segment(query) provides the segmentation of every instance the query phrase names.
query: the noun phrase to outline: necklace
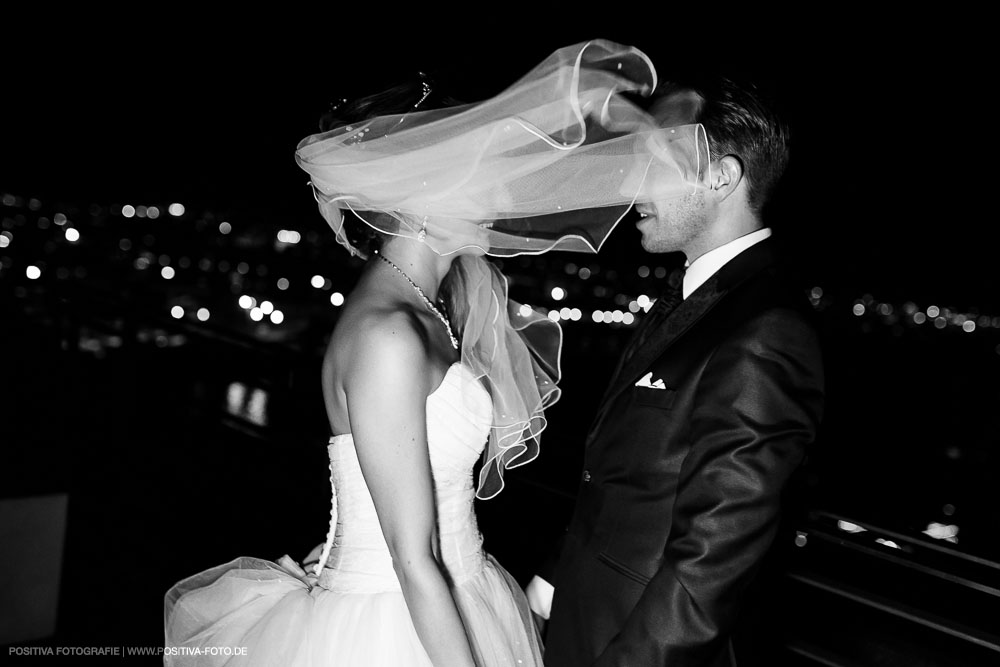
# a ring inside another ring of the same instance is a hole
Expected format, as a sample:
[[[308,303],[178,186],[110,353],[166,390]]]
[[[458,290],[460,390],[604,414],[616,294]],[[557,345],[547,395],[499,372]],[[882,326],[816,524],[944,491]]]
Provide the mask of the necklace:
[[[381,253],[375,251],[375,254],[383,261],[393,268],[410,284],[420,297],[428,308],[436,315],[445,326],[452,345],[454,349],[459,349],[459,343],[453,332],[450,322],[446,315],[432,303],[419,286],[404,272],[395,264]]]

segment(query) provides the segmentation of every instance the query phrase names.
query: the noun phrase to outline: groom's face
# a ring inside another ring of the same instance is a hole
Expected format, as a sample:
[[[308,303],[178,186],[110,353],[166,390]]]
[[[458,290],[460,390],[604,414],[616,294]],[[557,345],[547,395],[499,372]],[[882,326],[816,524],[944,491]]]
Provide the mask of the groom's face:
[[[709,211],[704,190],[699,190],[694,193],[664,200],[637,204],[636,209],[641,216],[636,225],[642,235],[642,246],[649,253],[686,252],[696,244],[698,238],[705,232],[709,225]]]
[[[652,190],[648,195],[652,200],[635,205],[642,218],[636,225],[642,234],[642,245],[645,250],[652,253],[685,252],[694,247],[709,225],[709,207],[705,191],[700,188],[691,194],[660,199],[655,199],[656,179],[653,175]],[[703,97],[695,91],[683,88],[674,88],[659,97],[652,105],[650,112],[660,127],[666,128],[696,123],[705,101]]]

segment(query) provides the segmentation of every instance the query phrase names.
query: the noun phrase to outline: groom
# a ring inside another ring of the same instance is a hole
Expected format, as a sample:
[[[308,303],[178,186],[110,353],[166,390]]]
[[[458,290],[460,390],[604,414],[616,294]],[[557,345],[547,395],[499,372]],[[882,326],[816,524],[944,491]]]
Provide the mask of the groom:
[[[753,90],[725,81],[712,90],[673,90],[653,107],[664,126],[697,121],[706,128],[712,161],[707,187],[687,197],[638,204],[643,248],[652,253],[684,252],[688,268],[674,290],[668,287],[644,319],[621,360],[587,438],[582,482],[556,574],[544,660],[552,667],[606,666],[727,667],[736,665],[741,651],[732,641],[745,594],[777,532],[781,492],[814,439],[823,404],[823,372],[818,342],[802,311],[803,297],[784,286],[776,265],[776,248],[759,214],[787,162],[787,130]],[[528,587],[533,606],[544,615],[545,584],[537,579]]]

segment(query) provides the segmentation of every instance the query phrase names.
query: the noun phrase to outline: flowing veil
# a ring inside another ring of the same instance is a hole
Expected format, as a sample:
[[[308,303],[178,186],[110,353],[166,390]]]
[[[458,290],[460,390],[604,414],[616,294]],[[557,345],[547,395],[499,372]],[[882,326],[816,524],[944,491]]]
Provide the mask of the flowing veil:
[[[343,214],[355,214],[383,233],[415,237],[423,230],[426,243],[442,255],[473,246],[492,256],[535,254],[552,250],[596,252],[642,190],[655,182],[657,198],[689,193],[701,186],[709,165],[707,140],[700,124],[660,128],[648,114],[625,97],[625,93],[650,94],[658,84],[651,61],[640,50],[601,39],[560,49],[496,97],[475,104],[382,116],[305,138],[296,150],[297,163],[309,174],[321,212],[342,240]]]
[[[309,175],[320,210],[341,244],[357,255],[344,230],[344,215],[356,216],[381,233],[417,239],[444,256],[471,247],[498,258],[557,250],[596,253],[638,196],[661,198],[689,194],[703,186],[709,167],[707,139],[702,125],[684,125],[662,128],[626,95],[650,95],[658,81],[650,59],[638,49],[602,39],[561,48],[501,93],[482,102],[454,107],[378,116],[305,138],[298,146],[295,160]],[[544,408],[558,400],[559,361],[562,339],[560,327],[543,315],[508,299],[506,280],[487,260],[462,254],[449,274],[448,309],[461,335],[461,360],[489,390],[494,404],[493,422],[476,495],[491,498],[503,488],[503,470],[532,461],[538,454],[538,437],[545,427]]]

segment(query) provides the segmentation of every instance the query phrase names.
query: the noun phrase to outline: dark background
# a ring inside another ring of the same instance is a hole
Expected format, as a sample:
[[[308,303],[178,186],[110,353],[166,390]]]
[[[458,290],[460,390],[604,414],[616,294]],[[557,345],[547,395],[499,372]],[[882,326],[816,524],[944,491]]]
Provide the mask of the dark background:
[[[292,154],[333,99],[372,93],[423,69],[461,100],[494,95],[558,47],[598,37],[636,45],[652,57],[662,80],[716,72],[752,78],[775,95],[794,129],[793,158],[767,218],[805,281],[824,290],[814,304],[828,359],[828,413],[820,439],[801,478],[800,532],[824,536],[824,517],[846,518],[904,546],[901,557],[928,568],[925,551],[945,546],[943,572],[993,586],[1000,549],[994,528],[1000,396],[1000,330],[992,326],[965,333],[955,319],[940,329],[914,322],[906,303],[924,313],[931,304],[969,315],[1000,317],[990,169],[993,141],[988,41],[975,26],[983,19],[822,11],[747,19],[715,8],[682,16],[666,9],[617,8],[629,17],[597,17],[570,28],[560,18],[490,6],[442,17],[423,10],[407,15],[358,6],[284,20],[237,17],[218,23],[167,13],[50,19],[14,17],[4,26],[6,65],[0,79],[0,193],[18,196],[21,204],[0,206],[0,217],[27,221],[1,253],[14,263],[0,270],[0,397],[4,459],[0,498],[68,491],[70,500],[57,632],[39,645],[157,644],[162,641],[161,595],[180,578],[241,555],[301,557],[323,537],[328,509],[324,418],[319,392],[319,353],[336,317],[324,293],[274,291],[273,277],[328,274],[345,294],[359,269],[332,242]],[[639,278],[638,267],[673,266],[682,258],[641,252],[632,218],[625,219],[597,259],[563,254],[505,262],[514,298],[546,308],[552,285],[563,285],[584,311],[583,321],[565,323],[564,398],[552,411],[541,458],[517,473],[501,498],[478,506],[488,548],[522,581],[530,577],[548,540],[566,521],[579,473],[580,442],[628,328],[591,323],[588,308],[614,309],[613,296],[656,292],[655,278]],[[228,286],[179,275],[171,284],[142,276],[116,247],[119,235],[157,234],[157,253],[270,264],[253,288],[290,301],[284,330],[214,314],[208,323],[168,317],[170,303],[228,298]],[[48,264],[68,267],[68,279],[25,280],[24,266],[49,250],[35,221],[65,211],[85,237],[78,248],[55,246]],[[895,632],[875,622],[851,628],[858,664],[873,664],[881,638],[891,636],[928,660],[878,664],[939,664],[934,643],[909,627]],[[859,577],[848,582],[840,552],[813,558],[809,569],[871,593],[905,566],[875,577],[878,546],[857,543]],[[267,392],[266,425],[227,411],[226,393],[235,381]],[[118,213],[124,203],[164,206],[181,201],[189,212],[177,220],[125,221]],[[984,617],[945,603],[954,591],[933,592],[926,604],[951,621],[974,625]],[[921,534],[931,521],[961,526],[957,545]],[[278,229],[299,229],[307,242],[279,252],[271,240]],[[846,632],[824,616],[812,624],[838,645]],[[571,262],[596,268],[590,282],[569,274]],[[238,229],[224,244],[212,232],[223,219]],[[987,563],[988,576],[966,572],[969,557]],[[836,607],[793,593],[804,608]],[[880,595],[902,605],[904,584]]]
[[[559,46],[600,37],[638,46],[656,61],[661,80],[709,72],[750,77],[774,93],[795,129],[794,155],[781,201],[781,221],[802,252],[832,279],[914,285],[932,298],[972,298],[971,288],[994,300],[988,224],[981,208],[985,189],[978,175],[994,145],[982,94],[986,92],[988,43],[975,21],[912,13],[785,15],[766,22],[726,15],[725,29],[694,11],[682,17],[607,18],[576,28],[516,19],[484,9],[482,17],[449,14],[451,21],[419,12],[413,23],[394,15],[383,20],[313,17],[299,25],[252,29],[180,26],[172,30],[159,21],[57,29],[41,24],[33,38],[16,34],[5,79],[3,180],[8,190],[60,198],[119,200],[169,198],[214,205],[239,203],[281,218],[310,219],[314,202],[301,194],[307,180],[291,158],[298,141],[317,130],[317,118],[331,100],[378,91],[421,69],[430,73],[462,100],[476,100],[500,91]]]

